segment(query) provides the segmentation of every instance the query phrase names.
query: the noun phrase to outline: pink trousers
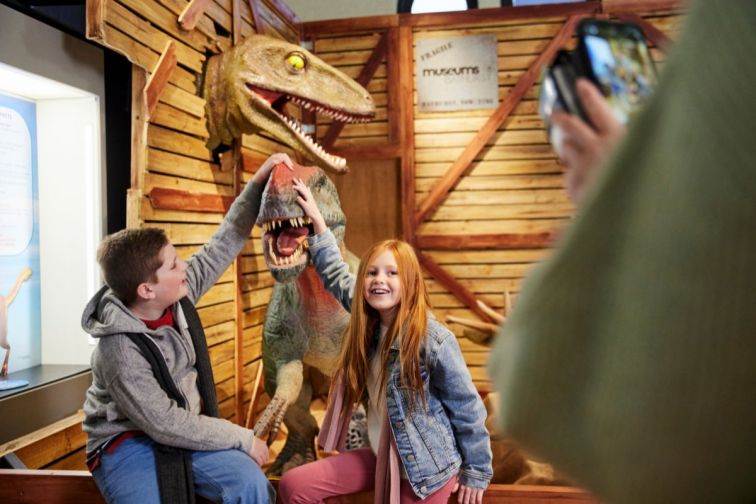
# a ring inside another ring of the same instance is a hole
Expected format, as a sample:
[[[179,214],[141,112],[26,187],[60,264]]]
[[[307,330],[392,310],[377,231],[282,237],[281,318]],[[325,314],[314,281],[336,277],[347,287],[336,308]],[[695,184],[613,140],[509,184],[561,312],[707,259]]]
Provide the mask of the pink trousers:
[[[356,450],[348,451],[297,467],[286,472],[279,483],[279,494],[284,504],[316,504],[323,503],[325,498],[355,493],[373,489],[375,476],[376,458],[370,447]],[[401,479],[401,503],[421,503],[430,504],[447,503],[457,480],[455,475],[441,488],[423,500],[416,496],[407,480]]]

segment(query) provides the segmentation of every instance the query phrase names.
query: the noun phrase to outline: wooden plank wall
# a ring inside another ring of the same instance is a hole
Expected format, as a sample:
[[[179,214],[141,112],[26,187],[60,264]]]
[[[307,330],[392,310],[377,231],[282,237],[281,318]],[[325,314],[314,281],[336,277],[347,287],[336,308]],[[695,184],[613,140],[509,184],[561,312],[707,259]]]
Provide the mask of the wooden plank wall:
[[[612,2],[611,7],[592,1],[582,6],[554,6],[546,8],[489,9],[466,13],[362,18],[346,23],[342,21],[305,23],[303,33],[314,40],[315,52],[326,61],[355,76],[385,32],[397,43],[368,86],[378,106],[376,121],[364,125],[346,126],[334,145],[352,159],[403,158],[404,193],[401,198],[405,238],[472,295],[500,312],[504,309],[504,291],[510,292],[515,300],[523,278],[535,263],[545,256],[553,239],[575,211],[562,187],[562,169],[551,148],[537,112],[538,83],[531,86],[443,200],[421,223],[413,225],[412,218],[428,195],[490,117],[493,110],[429,113],[418,110],[413,74],[405,75],[414,52],[402,60],[401,43],[414,50],[414,41],[429,37],[484,34],[497,35],[499,100],[504,100],[572,14],[628,13],[640,15],[654,27],[674,39],[678,32],[681,15],[679,6],[672,2]],[[436,275],[426,272],[434,312],[443,321],[448,314],[474,319],[478,316]],[[475,383],[482,391],[491,389],[485,366],[489,350],[463,337],[461,325],[449,324],[457,335]],[[411,82],[411,100],[402,94],[402,78]],[[483,237],[508,235],[509,239],[484,243]],[[373,204],[391,205],[376,190]],[[328,123],[318,121],[318,134],[323,135]],[[661,63],[664,54],[654,47],[654,58]],[[348,201],[350,194],[341,194],[341,198]],[[410,133],[392,136],[395,131]],[[391,110],[403,106],[408,110]]]

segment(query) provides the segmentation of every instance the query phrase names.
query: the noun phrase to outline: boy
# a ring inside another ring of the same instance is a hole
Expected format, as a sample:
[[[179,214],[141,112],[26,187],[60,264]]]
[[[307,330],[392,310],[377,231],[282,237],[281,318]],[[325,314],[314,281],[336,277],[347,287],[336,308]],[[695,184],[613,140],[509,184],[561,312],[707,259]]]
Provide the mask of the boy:
[[[88,463],[98,487],[109,503],[191,502],[194,492],[213,501],[258,503],[275,502],[275,493],[260,467],[268,458],[267,445],[251,431],[217,416],[217,403],[206,345],[194,304],[215,282],[241,250],[257,217],[262,190],[273,167],[282,163],[293,166],[286,154],[276,154],[267,159],[232,205],[219,229],[202,249],[186,262],[177,257],[176,251],[161,229],[127,229],[107,237],[99,247],[98,257],[107,285],[96,294],[85,309],[82,320],[84,330],[99,340],[91,359],[93,382],[87,393],[83,429],[88,435],[87,447]]]

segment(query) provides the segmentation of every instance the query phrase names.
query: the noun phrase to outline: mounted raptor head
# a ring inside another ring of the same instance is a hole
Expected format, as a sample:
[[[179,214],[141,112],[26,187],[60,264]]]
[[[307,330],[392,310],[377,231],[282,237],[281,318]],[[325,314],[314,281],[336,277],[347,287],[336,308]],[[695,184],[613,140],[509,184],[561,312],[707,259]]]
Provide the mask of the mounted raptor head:
[[[222,144],[230,145],[232,140],[242,135],[263,131],[302,154],[324,169],[339,173],[347,170],[345,159],[328,153],[305,133],[297,120],[284,112],[285,103],[291,102],[343,122],[368,122],[375,114],[375,105],[369,93],[354,80],[299,46],[277,39],[261,35],[251,35],[241,44],[222,54],[211,57],[208,62],[203,90],[207,105],[208,146],[212,151]]]

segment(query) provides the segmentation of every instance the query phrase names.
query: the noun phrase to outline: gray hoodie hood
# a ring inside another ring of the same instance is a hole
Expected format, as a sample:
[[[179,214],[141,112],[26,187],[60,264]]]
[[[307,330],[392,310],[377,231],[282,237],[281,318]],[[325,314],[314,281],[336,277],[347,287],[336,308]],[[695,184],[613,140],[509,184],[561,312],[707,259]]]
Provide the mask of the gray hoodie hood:
[[[113,292],[109,287],[104,286],[96,293],[86,306],[83,313],[81,322],[83,330],[95,339],[115,334],[132,333],[147,333],[151,332],[142,321],[133,314]]]

